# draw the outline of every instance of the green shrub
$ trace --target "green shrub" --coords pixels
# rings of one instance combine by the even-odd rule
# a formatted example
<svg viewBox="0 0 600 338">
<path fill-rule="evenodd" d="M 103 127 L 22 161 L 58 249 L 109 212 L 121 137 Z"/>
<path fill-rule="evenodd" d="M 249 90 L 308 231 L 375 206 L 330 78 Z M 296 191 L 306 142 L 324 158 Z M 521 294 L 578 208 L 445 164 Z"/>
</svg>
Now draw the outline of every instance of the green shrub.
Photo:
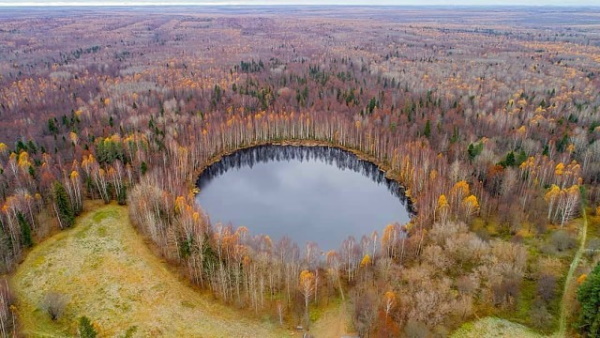
<svg viewBox="0 0 600 338">
<path fill-rule="evenodd" d="M 590 337 L 596 337 L 600 336 L 600 263 L 594 269 L 579 288 L 577 292 L 577 298 L 581 305 L 581 311 L 578 323 L 579 330 L 583 334 Z"/>
<path fill-rule="evenodd" d="M 83 338 L 93 338 L 97 337 L 98 334 L 92 324 L 90 320 L 90 319 L 85 316 L 82 316 L 79 321 L 79 326 L 78 330 L 79 332 L 79 336 Z"/>
</svg>

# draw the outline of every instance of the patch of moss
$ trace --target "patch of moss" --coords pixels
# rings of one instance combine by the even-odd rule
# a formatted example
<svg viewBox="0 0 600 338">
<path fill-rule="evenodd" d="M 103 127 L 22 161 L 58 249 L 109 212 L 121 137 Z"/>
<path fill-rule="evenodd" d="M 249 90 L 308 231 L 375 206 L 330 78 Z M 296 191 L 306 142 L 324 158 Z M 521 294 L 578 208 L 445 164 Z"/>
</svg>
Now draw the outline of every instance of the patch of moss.
<svg viewBox="0 0 600 338">
<path fill-rule="evenodd" d="M 100 226 L 99 228 L 98 226 L 97 233 L 99 237 L 106 237 L 107 235 L 107 231 L 106 227 L 102 226 Z"/>
<path fill-rule="evenodd" d="M 137 326 L 132 326 L 130 327 L 129 327 L 123 336 L 120 337 L 125 338 L 129 338 L 134 337 L 134 335 L 136 332 L 138 328 Z"/>
<path fill-rule="evenodd" d="M 32 263 L 32 267 L 34 268 L 38 268 L 39 267 L 46 262 L 45 256 L 43 255 L 38 255 Z"/>
<path fill-rule="evenodd" d="M 309 316 L 310 322 L 315 322 L 320 318 L 322 317 L 323 313 L 323 309 L 319 307 L 312 307 L 309 311 Z"/>
<path fill-rule="evenodd" d="M 104 220 L 108 218 L 118 218 L 119 214 L 118 211 L 111 208 L 111 209 L 106 210 L 98 211 L 94 214 L 92 218 L 95 223 L 99 223 Z"/>
</svg>

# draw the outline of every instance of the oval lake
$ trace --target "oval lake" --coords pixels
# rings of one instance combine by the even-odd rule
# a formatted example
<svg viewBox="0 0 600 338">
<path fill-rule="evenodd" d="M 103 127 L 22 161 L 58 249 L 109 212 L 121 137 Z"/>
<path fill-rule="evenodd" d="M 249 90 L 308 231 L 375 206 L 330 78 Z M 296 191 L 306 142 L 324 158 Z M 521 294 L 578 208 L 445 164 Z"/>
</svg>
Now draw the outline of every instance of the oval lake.
<svg viewBox="0 0 600 338">
<path fill-rule="evenodd" d="M 224 157 L 204 170 L 197 181 L 197 185 L 200 190 L 195 200 L 208 215 L 212 224 L 231 224 L 236 227 L 246 226 L 252 234 L 268 234 L 275 243 L 285 235 L 302 247 L 308 242 L 316 242 L 321 250 L 338 249 L 344 240 L 353 235 L 357 241 L 376 230 L 380 235 L 386 225 L 395 222 L 403 224 L 409 220 L 411 213 L 404 194 L 404 188 L 396 182 L 388 179 L 374 164 L 360 159 L 352 153 L 333 147 L 283 146 L 266 145 L 240 150 Z"/>
</svg>

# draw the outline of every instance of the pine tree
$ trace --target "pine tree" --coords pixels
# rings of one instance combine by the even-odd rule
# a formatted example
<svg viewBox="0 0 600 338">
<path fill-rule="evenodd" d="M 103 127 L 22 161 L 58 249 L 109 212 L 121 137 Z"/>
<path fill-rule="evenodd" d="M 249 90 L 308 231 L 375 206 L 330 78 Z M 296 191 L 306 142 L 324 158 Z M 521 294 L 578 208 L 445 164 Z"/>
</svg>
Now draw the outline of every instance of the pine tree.
<svg viewBox="0 0 600 338">
<path fill-rule="evenodd" d="M 127 201 L 127 190 L 125 186 L 122 186 L 118 188 L 116 194 L 117 192 L 117 200 L 119 205 L 126 205 Z"/>
<path fill-rule="evenodd" d="M 31 231 L 31 227 L 29 223 L 22 213 L 18 211 L 17 215 L 17 219 L 21 229 L 21 244 L 26 247 L 31 247 L 33 244 L 32 236 Z"/>
<path fill-rule="evenodd" d="M 56 181 L 54 184 L 54 190 L 53 188 L 55 203 L 56 210 L 61 226 L 61 228 L 70 227 L 74 224 L 75 217 L 75 213 L 70 201 L 69 197 L 64 187 L 60 182 Z"/>
<path fill-rule="evenodd" d="M 58 134 L 59 131 L 54 118 L 50 118 L 48 121 L 48 129 L 50 133 L 55 135 Z"/>
<path fill-rule="evenodd" d="M 147 166 L 146 162 L 142 162 L 140 166 L 140 170 L 142 175 L 146 174 L 146 173 L 148 169 L 148 164 Z"/>
<path fill-rule="evenodd" d="M 431 125 L 430 120 L 427 120 L 424 129 L 424 136 L 427 138 L 429 138 L 431 134 Z"/>
<path fill-rule="evenodd" d="M 516 162 L 515 156 L 513 151 L 512 153 L 512 151 L 508 153 L 506 157 L 505 162 L 504 162 L 506 167 L 511 167 L 515 166 Z"/>
</svg>

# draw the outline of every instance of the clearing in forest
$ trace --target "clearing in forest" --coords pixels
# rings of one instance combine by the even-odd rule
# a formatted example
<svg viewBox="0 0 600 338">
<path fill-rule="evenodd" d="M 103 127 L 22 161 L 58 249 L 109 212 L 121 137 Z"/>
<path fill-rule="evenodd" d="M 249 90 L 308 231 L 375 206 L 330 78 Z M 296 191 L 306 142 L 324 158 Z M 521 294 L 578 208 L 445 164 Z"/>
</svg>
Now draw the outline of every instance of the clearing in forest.
<svg viewBox="0 0 600 338">
<path fill-rule="evenodd" d="M 82 316 L 88 316 L 97 326 L 102 336 L 138 336 L 253 337 L 288 336 L 290 332 L 281 330 L 274 324 L 245 317 L 242 313 L 215 302 L 211 296 L 201 294 L 181 280 L 168 268 L 166 264 L 153 254 L 130 224 L 127 208 L 112 204 L 96 208 L 79 217 L 74 228 L 60 233 L 46 240 L 32 250 L 16 272 L 11 281 L 18 300 L 17 308 L 24 336 L 76 336 L 78 319 Z M 52 321 L 42 306 L 47 293 L 55 293 L 67 301 L 64 312 L 57 321 Z"/>
<path fill-rule="evenodd" d="M 452 338 L 475 338 L 484 337 L 507 338 L 515 337 L 526 338 L 539 338 L 544 337 L 523 325 L 499 318 L 491 317 L 486 317 L 479 320 L 465 324 L 451 335 Z"/>
</svg>

